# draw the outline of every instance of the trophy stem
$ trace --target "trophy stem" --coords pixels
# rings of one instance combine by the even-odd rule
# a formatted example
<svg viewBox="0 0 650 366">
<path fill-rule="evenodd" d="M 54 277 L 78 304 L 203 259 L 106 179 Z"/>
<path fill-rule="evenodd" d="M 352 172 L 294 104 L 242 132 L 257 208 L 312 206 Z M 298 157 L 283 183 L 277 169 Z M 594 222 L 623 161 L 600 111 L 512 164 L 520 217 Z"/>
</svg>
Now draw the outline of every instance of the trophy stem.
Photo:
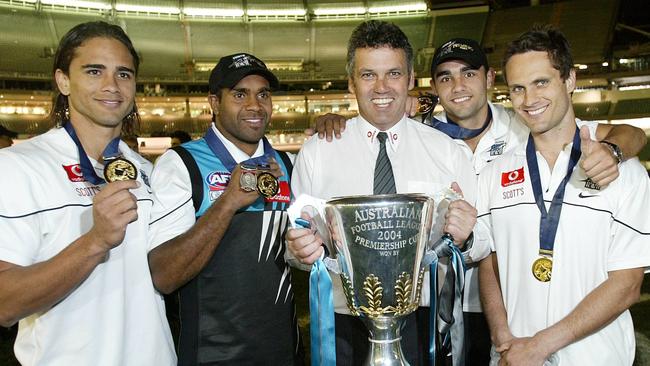
<svg viewBox="0 0 650 366">
<path fill-rule="evenodd" d="M 366 325 L 369 330 L 370 334 L 369 340 L 370 344 L 370 352 L 364 366 L 409 366 L 403 355 L 400 342 L 401 338 L 400 332 L 404 319 L 403 317 L 377 317 L 372 319 L 364 318 Z"/>
</svg>

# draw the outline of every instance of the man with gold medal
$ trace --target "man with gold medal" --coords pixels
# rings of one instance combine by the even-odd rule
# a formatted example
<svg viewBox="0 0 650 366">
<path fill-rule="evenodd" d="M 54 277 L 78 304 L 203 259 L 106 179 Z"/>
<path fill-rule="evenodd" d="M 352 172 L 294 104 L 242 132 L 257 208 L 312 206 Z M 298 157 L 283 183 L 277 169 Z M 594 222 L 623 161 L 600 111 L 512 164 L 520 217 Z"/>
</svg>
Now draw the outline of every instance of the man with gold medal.
<svg viewBox="0 0 650 366">
<path fill-rule="evenodd" d="M 646 214 L 650 196 L 650 182 L 643 167 L 636 158 L 624 160 L 619 151 L 612 151 L 619 161 L 619 178 L 603 187 L 587 177 L 581 159 L 599 144 L 610 144 L 594 141 L 595 123 L 577 120 L 570 102 L 576 79 L 568 41 L 558 30 L 547 26 L 533 28 L 509 44 L 505 56 L 504 71 L 514 109 L 530 129 L 529 141 L 489 164 L 479 173 L 478 217 L 492 232 L 492 254 L 480 263 L 479 275 L 481 299 L 490 329 L 493 346 L 490 365 L 632 365 L 635 352 L 635 334 L 628 308 L 638 300 L 645 267 L 650 266 L 650 217 Z"/>
<path fill-rule="evenodd" d="M 250 54 L 240 53 L 222 57 L 210 75 L 208 100 L 213 110 L 213 123 L 202 138 L 173 147 L 157 160 L 151 180 L 154 193 L 154 212 L 151 226 L 152 250 L 149 255 L 154 284 L 163 293 L 177 292 L 180 304 L 180 339 L 178 347 L 179 365 L 302 365 L 303 355 L 294 309 L 290 270 L 284 258 L 285 249 L 284 234 L 288 225 L 286 210 L 291 198 L 289 180 L 292 164 L 287 154 L 273 149 L 264 134 L 272 112 L 271 92 L 280 85 L 278 80 L 262 61 Z"/>
<path fill-rule="evenodd" d="M 138 118 L 135 103 L 135 79 L 139 63 L 139 57 L 126 33 L 118 26 L 102 22 L 89 22 L 75 26 L 63 36 L 54 57 L 53 74 L 57 91 L 51 118 L 57 128 L 0 152 L 0 168 L 4 173 L 0 179 L 0 325 L 7 326 L 19 321 L 18 336 L 14 348 L 18 361 L 23 365 L 175 365 L 176 359 L 161 297 L 154 289 L 147 259 L 149 219 L 152 203 L 148 179 L 152 165 L 120 141 L 121 132 L 131 132 Z"/>
</svg>

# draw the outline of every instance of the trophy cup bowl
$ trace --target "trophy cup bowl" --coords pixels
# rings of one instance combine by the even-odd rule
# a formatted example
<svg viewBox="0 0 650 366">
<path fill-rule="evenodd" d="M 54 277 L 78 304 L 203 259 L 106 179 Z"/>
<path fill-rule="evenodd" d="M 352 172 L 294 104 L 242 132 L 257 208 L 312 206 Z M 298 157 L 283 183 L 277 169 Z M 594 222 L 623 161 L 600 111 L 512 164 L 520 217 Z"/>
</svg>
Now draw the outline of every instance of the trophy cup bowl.
<svg viewBox="0 0 650 366">
<path fill-rule="evenodd" d="M 348 307 L 353 315 L 361 317 L 369 331 L 370 353 L 364 365 L 409 365 L 403 356 L 400 343 L 400 330 L 405 316 L 416 310 L 419 304 L 425 267 L 422 262 L 428 244 L 434 213 L 434 199 L 420 194 L 392 194 L 388 195 L 356 196 L 333 199 L 326 203 L 325 214 L 341 272 L 341 279 Z"/>
</svg>

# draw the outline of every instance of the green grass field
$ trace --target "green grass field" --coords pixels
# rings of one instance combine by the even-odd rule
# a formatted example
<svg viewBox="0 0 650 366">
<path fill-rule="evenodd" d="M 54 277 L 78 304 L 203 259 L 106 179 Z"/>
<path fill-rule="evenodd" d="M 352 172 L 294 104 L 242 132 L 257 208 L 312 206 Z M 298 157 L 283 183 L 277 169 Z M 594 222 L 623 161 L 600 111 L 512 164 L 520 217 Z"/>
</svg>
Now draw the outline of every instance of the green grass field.
<svg viewBox="0 0 650 366">
<path fill-rule="evenodd" d="M 632 307 L 631 311 L 635 326 L 637 339 L 637 354 L 634 366 L 650 366 L 650 275 L 644 281 L 641 298 L 640 302 Z M 299 320 L 306 352 L 309 353 L 309 325 L 308 302 L 308 273 L 296 270 L 293 274 L 294 288 L 296 295 L 296 304 L 298 312 Z M 0 366 L 12 366 L 19 365 L 13 356 L 12 345 L 7 336 L 8 333 L 3 328 L 0 332 Z"/>
</svg>

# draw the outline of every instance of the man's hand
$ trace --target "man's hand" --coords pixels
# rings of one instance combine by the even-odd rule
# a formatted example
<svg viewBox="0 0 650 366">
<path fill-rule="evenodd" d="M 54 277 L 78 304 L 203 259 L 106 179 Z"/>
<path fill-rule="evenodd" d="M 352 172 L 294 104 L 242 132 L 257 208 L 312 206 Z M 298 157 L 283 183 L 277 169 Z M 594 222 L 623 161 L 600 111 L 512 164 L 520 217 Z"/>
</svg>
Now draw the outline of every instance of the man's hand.
<svg viewBox="0 0 650 366">
<path fill-rule="evenodd" d="M 583 125 L 580 130 L 582 158 L 580 162 L 580 166 L 584 170 L 586 175 L 595 183 L 603 187 L 615 180 L 619 176 L 618 165 L 618 161 L 613 155 L 610 149 L 604 144 L 591 140 L 588 127 Z"/>
<path fill-rule="evenodd" d="M 513 338 L 508 342 L 497 347 L 496 351 L 500 353 L 501 357 L 499 362 L 499 366 L 543 366 L 544 362 L 550 355 L 545 353 L 542 346 L 536 342 L 535 337 L 525 337 L 521 338 Z"/>
<path fill-rule="evenodd" d="M 313 264 L 324 252 L 323 241 L 319 234 L 313 228 L 307 229 L 305 228 L 297 229 L 290 228 L 287 232 L 286 236 L 287 246 L 292 255 L 301 263 L 309 265 Z M 309 219 L 306 216 L 305 219 Z"/>
<path fill-rule="evenodd" d="M 418 98 L 410 95 L 407 95 L 405 106 L 405 112 L 408 117 L 413 117 L 417 115 L 418 113 L 419 105 Z"/>
<path fill-rule="evenodd" d="M 320 139 L 326 137 L 327 141 L 332 141 L 333 136 L 340 140 L 341 134 L 345 129 L 346 125 L 346 118 L 341 115 L 328 113 L 323 115 L 317 116 L 315 120 L 315 125 L 314 129 L 309 129 L 305 130 L 305 135 L 311 136 L 317 132 Z"/>
<path fill-rule="evenodd" d="M 137 198 L 128 190 L 138 188 L 140 183 L 133 180 L 110 182 L 93 198 L 93 226 L 89 232 L 92 237 L 100 241 L 101 249 L 107 251 L 121 244 L 124 239 L 128 224 L 138 219 L 137 208 Z"/>
<path fill-rule="evenodd" d="M 467 202 L 461 199 L 450 202 L 448 210 L 445 216 L 445 221 L 444 232 L 450 234 L 454 239 L 454 245 L 461 247 L 469 237 L 473 230 L 477 220 L 477 210 Z M 457 183 L 453 181 L 451 188 L 462 196 L 462 191 Z"/>
<path fill-rule="evenodd" d="M 242 169 L 240 165 L 237 165 L 232 171 L 230 180 L 225 190 L 219 199 L 223 201 L 227 206 L 229 208 L 235 211 L 252 204 L 258 199 L 260 195 L 256 190 L 248 192 L 242 189 L 240 183 L 240 178 L 242 173 Z M 270 168 L 269 172 L 277 178 L 283 176 L 283 172 L 281 168 L 274 158 L 270 158 L 269 161 Z"/>
<path fill-rule="evenodd" d="M 511 333 L 509 328 L 504 329 L 498 330 L 494 332 L 493 331 L 494 335 L 492 340 L 497 352 L 503 352 L 501 350 L 508 350 L 512 343 L 515 338 Z"/>
</svg>

